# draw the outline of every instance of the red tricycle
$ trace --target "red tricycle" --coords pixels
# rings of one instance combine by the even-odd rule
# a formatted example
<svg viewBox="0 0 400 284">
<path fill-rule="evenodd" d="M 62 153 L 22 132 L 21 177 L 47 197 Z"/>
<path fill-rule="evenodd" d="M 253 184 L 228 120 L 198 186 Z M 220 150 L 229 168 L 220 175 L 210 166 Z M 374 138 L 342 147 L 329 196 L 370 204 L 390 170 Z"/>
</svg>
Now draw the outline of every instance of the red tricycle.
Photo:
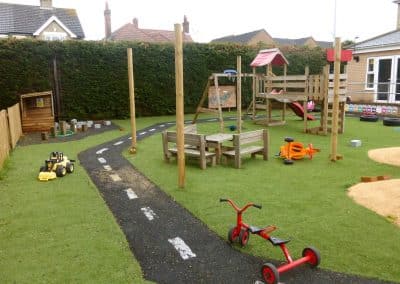
<svg viewBox="0 0 400 284">
<path fill-rule="evenodd" d="M 286 245 L 290 240 L 286 240 L 270 236 L 269 234 L 278 228 L 273 225 L 269 225 L 263 228 L 261 228 L 249 225 L 243 222 L 242 217 L 243 212 L 252 206 L 261 209 L 261 205 L 250 203 L 246 204 L 243 208 L 239 208 L 231 199 L 220 198 L 220 202 L 228 202 L 233 207 L 237 214 L 237 222 L 236 226 L 230 229 L 228 235 L 228 239 L 230 243 L 237 241 L 243 246 L 247 244 L 249 239 L 250 233 L 258 235 L 264 239 L 268 240 L 273 246 L 279 246 L 284 254 L 286 261 L 287 262 L 278 267 L 270 263 L 265 263 L 262 267 L 261 272 L 265 282 L 271 284 L 279 283 L 280 274 L 292 269 L 304 263 L 308 263 L 312 267 L 316 267 L 319 265 L 321 257 L 319 251 L 312 247 L 303 248 L 302 257 L 296 260 L 293 260 Z"/>
</svg>

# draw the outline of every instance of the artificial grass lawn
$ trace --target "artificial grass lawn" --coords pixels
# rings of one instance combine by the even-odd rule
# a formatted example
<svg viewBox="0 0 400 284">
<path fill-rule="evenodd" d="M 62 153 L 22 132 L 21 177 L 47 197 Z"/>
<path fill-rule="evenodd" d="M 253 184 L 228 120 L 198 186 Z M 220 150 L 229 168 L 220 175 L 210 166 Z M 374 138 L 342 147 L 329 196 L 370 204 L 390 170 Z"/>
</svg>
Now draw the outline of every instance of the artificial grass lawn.
<svg viewBox="0 0 400 284">
<path fill-rule="evenodd" d="M 269 127 L 270 137 L 270 160 L 266 162 L 259 157 L 255 160 L 245 159 L 240 170 L 222 164 L 202 171 L 196 162 L 186 164 L 186 189 L 178 189 L 177 184 L 177 166 L 175 162 L 166 165 L 162 158 L 161 136 L 158 134 L 139 142 L 136 156 L 124 154 L 136 167 L 180 203 L 209 226 L 215 232 L 225 239 L 230 225 L 235 223 L 235 212 L 225 203 L 219 203 L 219 197 L 230 197 L 241 206 L 250 201 L 264 205 L 261 211 L 252 207 L 244 216 L 244 220 L 250 224 L 259 226 L 274 224 L 278 226 L 275 236 L 293 239 L 288 245 L 293 256 L 299 257 L 303 248 L 311 244 L 320 250 L 322 257 L 321 267 L 331 270 L 400 282 L 399 264 L 400 260 L 400 228 L 390 223 L 389 218 L 384 218 L 365 208 L 354 203 L 346 194 L 348 188 L 359 182 L 361 176 L 373 176 L 386 174 L 399 179 L 399 168 L 374 162 L 368 158 L 367 153 L 369 149 L 398 146 L 400 135 L 399 128 L 383 126 L 381 121 L 377 123 L 360 122 L 357 118 L 346 118 L 345 133 L 338 138 L 338 153 L 343 155 L 344 159 L 333 163 L 328 159 L 330 151 L 330 136 L 316 136 L 302 133 L 303 122 L 294 117 L 288 117 L 288 123 L 283 126 Z M 287 136 L 292 136 L 296 140 L 306 144 L 311 143 L 322 150 L 312 160 L 306 159 L 296 162 L 291 166 L 285 166 L 281 159 L 274 157 Z M 281 251 L 257 236 L 252 236 L 248 246 L 242 251 L 266 258 L 284 259 Z M 219 128 L 217 123 L 203 123 L 198 125 L 199 133 L 217 133 Z M 351 139 L 362 139 L 362 147 L 354 148 L 349 146 Z M 260 128 L 249 121 L 244 121 L 244 131 Z"/>
<path fill-rule="evenodd" d="M 5 167 L 0 173 L 0 283 L 140 283 L 145 282 L 139 265 L 132 255 L 124 235 L 95 187 L 77 160 L 74 173 L 48 182 L 39 182 L 37 178 L 39 169 L 51 151 L 63 151 L 70 159 L 77 159 L 78 152 L 129 133 L 116 130 L 70 142 L 17 147 L 12 153 Z M 137 120 L 139 128 L 152 124 L 162 118 L 147 118 Z"/>
</svg>

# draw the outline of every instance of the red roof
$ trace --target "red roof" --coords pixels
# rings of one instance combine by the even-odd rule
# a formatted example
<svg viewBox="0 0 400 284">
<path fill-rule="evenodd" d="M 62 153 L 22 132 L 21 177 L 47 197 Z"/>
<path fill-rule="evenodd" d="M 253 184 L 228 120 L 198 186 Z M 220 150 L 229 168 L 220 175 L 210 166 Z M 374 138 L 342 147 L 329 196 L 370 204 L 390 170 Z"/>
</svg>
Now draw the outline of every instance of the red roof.
<svg viewBox="0 0 400 284">
<path fill-rule="evenodd" d="M 256 57 L 249 66 L 253 67 L 257 67 L 264 66 L 270 64 L 274 65 L 281 66 L 285 64 L 289 64 L 287 60 L 278 48 L 270 49 L 260 50 Z"/>
<path fill-rule="evenodd" d="M 146 29 L 137 28 L 134 24 L 128 23 L 112 33 L 110 37 L 111 40 L 121 40 L 132 41 L 155 42 L 175 42 L 175 32 L 173 31 L 162 30 Z M 189 34 L 184 34 L 183 41 L 186 42 L 194 42 Z"/>
</svg>

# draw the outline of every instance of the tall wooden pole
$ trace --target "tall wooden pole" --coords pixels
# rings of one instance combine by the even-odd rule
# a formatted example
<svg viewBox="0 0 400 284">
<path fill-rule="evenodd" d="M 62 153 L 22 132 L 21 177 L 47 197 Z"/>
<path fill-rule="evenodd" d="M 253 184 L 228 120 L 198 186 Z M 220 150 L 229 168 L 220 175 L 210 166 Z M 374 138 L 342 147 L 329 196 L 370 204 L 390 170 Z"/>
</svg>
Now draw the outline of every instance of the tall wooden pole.
<svg viewBox="0 0 400 284">
<path fill-rule="evenodd" d="M 182 28 L 180 24 L 174 24 L 175 32 L 175 70 L 176 92 L 176 115 L 177 137 L 177 144 L 178 180 L 178 186 L 183 189 L 185 185 L 185 165 L 184 142 L 184 102 L 183 79 L 183 62 L 182 39 Z"/>
<path fill-rule="evenodd" d="M 223 118 L 221 105 L 220 98 L 220 93 L 219 86 L 218 77 L 215 73 L 214 78 L 214 83 L 216 95 L 217 104 L 218 106 L 218 110 L 220 126 L 220 132 L 223 133 L 224 131 L 224 123 Z"/>
<path fill-rule="evenodd" d="M 132 138 L 131 143 L 131 147 L 129 151 L 131 154 L 135 154 L 137 149 L 136 130 L 135 109 L 134 85 L 133 63 L 132 47 L 127 49 L 128 65 L 128 73 L 129 85 L 130 107 L 130 119 Z"/>
<path fill-rule="evenodd" d="M 238 133 L 241 133 L 242 127 L 242 115 L 241 111 L 242 107 L 241 100 L 242 102 L 241 95 L 241 74 L 242 76 L 241 69 L 241 56 L 237 56 L 237 105 L 237 129 Z"/>
<path fill-rule="evenodd" d="M 324 79 L 322 87 L 323 99 L 323 109 L 321 113 L 321 121 L 323 133 L 325 135 L 327 135 L 328 131 L 327 119 L 328 119 L 329 98 L 329 78 L 330 68 L 329 64 L 328 64 L 324 66 L 323 71 L 323 77 Z"/>
<path fill-rule="evenodd" d="M 53 97 L 54 99 L 55 97 L 55 103 L 56 107 L 55 118 L 56 121 L 59 121 L 59 117 L 61 116 L 61 111 L 60 94 L 59 81 L 57 67 L 57 61 L 56 57 L 54 57 L 53 62 L 53 69 L 54 85 L 54 89 L 55 93 Z"/>
<path fill-rule="evenodd" d="M 341 41 L 339 37 L 335 38 L 335 50 L 334 73 L 334 91 L 333 104 L 332 123 L 331 128 L 332 126 L 331 137 L 331 151 L 330 160 L 335 162 L 338 158 L 337 150 L 338 130 L 338 122 L 339 102 L 339 98 L 340 76 L 340 72 L 341 50 Z"/>
</svg>

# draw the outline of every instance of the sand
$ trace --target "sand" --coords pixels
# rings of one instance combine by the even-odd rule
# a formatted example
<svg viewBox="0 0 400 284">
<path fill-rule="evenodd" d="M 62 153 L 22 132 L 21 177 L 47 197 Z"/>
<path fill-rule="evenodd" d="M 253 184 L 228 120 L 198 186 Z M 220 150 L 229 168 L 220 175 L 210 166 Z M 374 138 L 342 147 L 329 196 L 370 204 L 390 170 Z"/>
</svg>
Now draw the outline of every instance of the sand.
<svg viewBox="0 0 400 284">
<path fill-rule="evenodd" d="M 396 225 L 400 226 L 400 179 L 389 179 L 380 181 L 359 183 L 349 188 L 348 195 L 356 202 L 393 221 Z M 368 153 L 369 158 L 380 163 L 384 163 L 400 167 L 400 147 L 393 147 L 391 148 L 386 148 L 370 150 Z"/>
</svg>

